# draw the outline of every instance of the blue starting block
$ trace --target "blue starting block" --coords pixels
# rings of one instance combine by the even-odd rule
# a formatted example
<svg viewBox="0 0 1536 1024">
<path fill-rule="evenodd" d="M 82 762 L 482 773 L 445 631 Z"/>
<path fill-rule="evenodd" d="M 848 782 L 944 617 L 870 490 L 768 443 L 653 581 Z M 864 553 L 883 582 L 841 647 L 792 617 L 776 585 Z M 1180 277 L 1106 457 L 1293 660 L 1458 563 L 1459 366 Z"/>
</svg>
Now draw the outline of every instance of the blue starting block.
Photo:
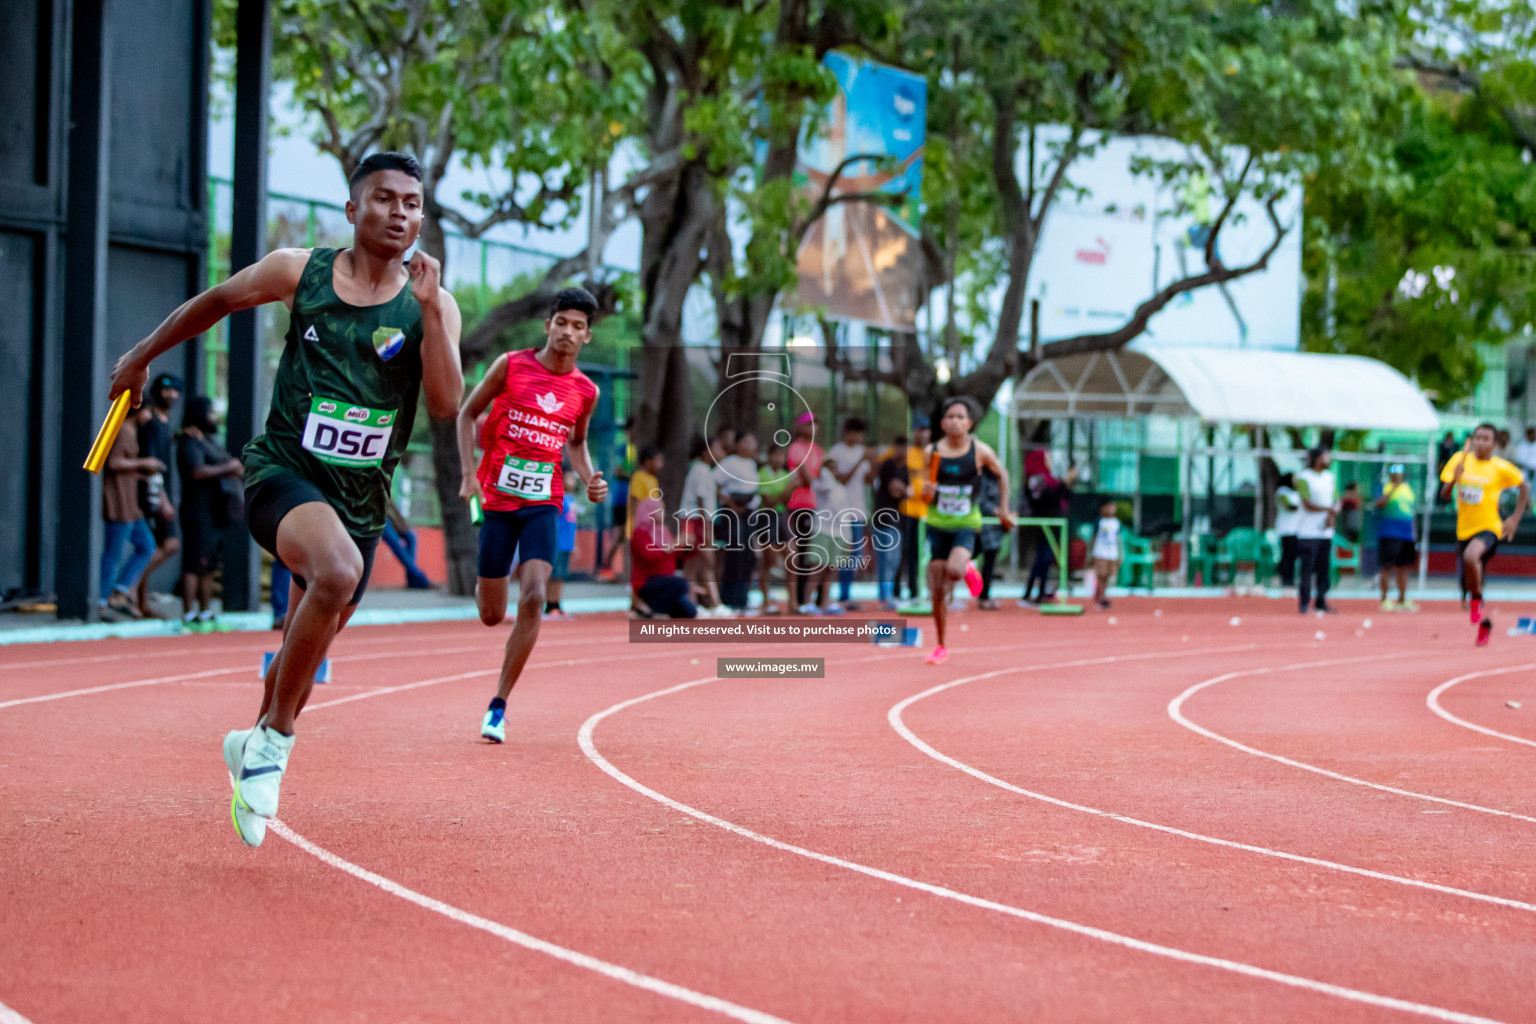
<svg viewBox="0 0 1536 1024">
<path fill-rule="evenodd" d="M 314 682 L 318 684 L 327 684 L 331 682 L 331 664 L 329 658 L 325 658 L 315 674 Z M 265 680 L 268 671 L 275 656 L 275 652 L 265 652 L 262 657 L 261 667 L 257 679 Z"/>
<path fill-rule="evenodd" d="M 1507 630 L 1507 635 L 1512 636 L 1531 636 L 1536 635 L 1536 618 L 1526 617 L 1522 617 L 1517 620 L 1516 626 Z"/>
<path fill-rule="evenodd" d="M 920 627 L 909 626 L 898 630 L 899 636 L 893 637 L 875 637 L 872 642 L 876 647 L 917 647 L 922 645 L 922 631 Z"/>
</svg>

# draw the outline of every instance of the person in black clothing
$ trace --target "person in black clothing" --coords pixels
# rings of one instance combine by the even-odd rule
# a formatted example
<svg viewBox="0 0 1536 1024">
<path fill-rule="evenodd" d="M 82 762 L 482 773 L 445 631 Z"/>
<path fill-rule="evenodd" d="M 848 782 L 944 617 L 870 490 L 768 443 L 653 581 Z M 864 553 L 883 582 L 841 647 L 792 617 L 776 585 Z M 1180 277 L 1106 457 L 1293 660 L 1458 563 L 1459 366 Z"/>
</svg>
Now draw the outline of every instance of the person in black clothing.
<svg viewBox="0 0 1536 1024">
<path fill-rule="evenodd" d="M 1078 475 L 1078 468 L 1070 469 L 1064 481 L 1046 473 L 1038 474 L 1027 481 L 1025 485 L 1031 516 L 1055 518 L 1066 516 L 1071 493 L 1071 487 Z M 1036 542 L 1034 560 L 1021 601 L 1021 605 L 1032 606 L 1036 602 L 1045 603 L 1056 595 L 1047 592 L 1049 572 L 1056 560 L 1042 527 Z M 1060 566 L 1058 574 L 1060 580 L 1070 568 Z M 1038 596 L 1034 596 L 1038 584 Z"/>
<path fill-rule="evenodd" d="M 198 396 L 186 402 L 182 432 L 177 444 L 177 462 L 183 485 L 181 528 L 184 539 L 182 569 L 184 623 L 198 632 L 213 627 L 212 597 L 213 577 L 222 564 L 223 531 L 238 517 L 234 512 L 241 502 L 238 480 L 243 474 L 243 466 L 212 438 L 218 427 L 210 398 Z"/>
<path fill-rule="evenodd" d="M 149 599 L 148 586 L 151 575 L 181 549 L 177 527 L 177 510 L 172 496 L 171 477 L 167 472 L 145 474 L 139 482 L 139 505 L 154 536 L 156 551 L 136 584 L 136 604 L 146 618 L 163 618 L 153 608 Z M 174 375 L 163 373 L 156 377 L 146 392 L 146 400 L 135 413 L 140 454 L 155 459 L 167 467 L 173 464 L 173 434 L 169 420 L 170 411 L 182 394 L 182 382 Z"/>
<path fill-rule="evenodd" d="M 982 588 L 978 598 L 978 610 L 997 610 L 1000 606 L 998 601 L 990 595 L 997 560 L 1003 541 L 1003 532 L 1000 526 L 994 523 L 983 524 L 978 536 Z M 982 469 L 977 500 L 983 517 L 997 517 L 1003 499 L 999 477 L 988 468 Z"/>
<path fill-rule="evenodd" d="M 909 481 L 907 436 L 895 435 L 889 455 L 878 465 L 871 514 L 872 531 L 876 562 L 879 600 L 884 609 L 895 610 L 897 578 L 902 567 L 904 539 L 900 505 L 908 496 Z"/>
</svg>

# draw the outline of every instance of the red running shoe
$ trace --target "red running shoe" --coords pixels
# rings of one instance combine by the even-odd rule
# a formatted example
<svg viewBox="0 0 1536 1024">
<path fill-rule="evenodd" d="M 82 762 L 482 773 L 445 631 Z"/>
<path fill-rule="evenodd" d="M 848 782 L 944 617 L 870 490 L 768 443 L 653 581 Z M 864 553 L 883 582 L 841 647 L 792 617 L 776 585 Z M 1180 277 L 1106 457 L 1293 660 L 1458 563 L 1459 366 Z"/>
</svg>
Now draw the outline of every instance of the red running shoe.
<svg viewBox="0 0 1536 1024">
<path fill-rule="evenodd" d="M 979 597 L 984 587 L 982 576 L 974 562 L 969 562 L 964 573 L 964 580 L 972 596 Z"/>
<path fill-rule="evenodd" d="M 1484 618 L 1478 625 L 1476 642 L 1476 646 L 1486 646 L 1490 639 L 1493 627 L 1491 618 Z"/>
<path fill-rule="evenodd" d="M 1482 598 L 1472 598 L 1470 602 L 1470 618 L 1471 624 L 1477 625 L 1483 620 L 1482 611 Z"/>
</svg>

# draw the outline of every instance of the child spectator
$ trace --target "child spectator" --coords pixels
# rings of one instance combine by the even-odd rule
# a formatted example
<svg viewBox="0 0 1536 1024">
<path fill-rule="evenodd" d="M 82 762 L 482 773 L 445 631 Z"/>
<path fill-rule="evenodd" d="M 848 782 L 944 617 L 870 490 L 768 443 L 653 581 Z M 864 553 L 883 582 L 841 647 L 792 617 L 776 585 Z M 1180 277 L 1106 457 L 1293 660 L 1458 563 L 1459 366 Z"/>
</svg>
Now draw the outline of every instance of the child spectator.
<svg viewBox="0 0 1536 1024">
<path fill-rule="evenodd" d="M 1092 555 L 1096 577 L 1095 600 L 1101 609 L 1110 609 L 1111 603 L 1107 597 L 1107 590 L 1111 580 L 1117 576 L 1121 559 L 1121 523 L 1118 517 L 1118 504 L 1112 500 L 1105 500 L 1100 507 L 1099 517 L 1092 548 Z"/>
</svg>

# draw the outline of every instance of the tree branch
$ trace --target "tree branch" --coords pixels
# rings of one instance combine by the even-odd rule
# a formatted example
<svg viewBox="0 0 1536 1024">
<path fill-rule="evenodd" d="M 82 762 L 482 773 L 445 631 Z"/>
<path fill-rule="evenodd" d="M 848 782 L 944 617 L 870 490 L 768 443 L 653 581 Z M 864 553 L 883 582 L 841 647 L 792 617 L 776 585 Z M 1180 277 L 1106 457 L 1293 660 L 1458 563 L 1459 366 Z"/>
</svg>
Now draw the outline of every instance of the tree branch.
<svg viewBox="0 0 1536 1024">
<path fill-rule="evenodd" d="M 1281 224 L 1275 209 L 1279 196 L 1266 201 L 1265 210 L 1276 233 L 1273 241 L 1257 259 L 1246 266 L 1230 269 L 1218 264 L 1210 266 L 1205 273 L 1190 276 L 1171 283 L 1138 306 L 1129 320 L 1115 331 L 1078 336 L 1042 345 L 1041 360 L 1090 352 L 1118 350 L 1141 334 L 1152 317 L 1179 295 L 1210 285 L 1223 283 L 1265 269 L 1289 230 Z"/>
</svg>

